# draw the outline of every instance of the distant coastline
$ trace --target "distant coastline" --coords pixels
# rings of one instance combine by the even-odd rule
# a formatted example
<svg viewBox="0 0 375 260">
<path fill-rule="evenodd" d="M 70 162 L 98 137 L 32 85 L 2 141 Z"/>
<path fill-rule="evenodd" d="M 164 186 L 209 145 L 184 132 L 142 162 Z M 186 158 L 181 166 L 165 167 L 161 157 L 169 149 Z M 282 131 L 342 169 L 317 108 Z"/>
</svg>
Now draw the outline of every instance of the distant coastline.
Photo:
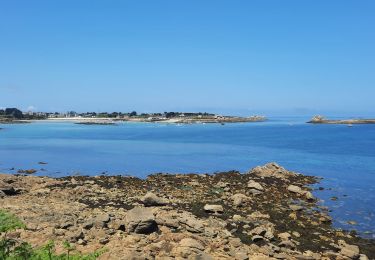
<svg viewBox="0 0 375 260">
<path fill-rule="evenodd" d="M 4 110 L 0 110 L 0 123 L 18 123 L 38 121 L 43 120 L 70 121 L 78 124 L 93 125 L 112 125 L 116 122 L 126 121 L 133 122 L 153 122 L 183 124 L 206 123 L 229 123 L 252 122 L 260 122 L 268 120 L 263 116 L 255 115 L 247 117 L 229 116 L 215 114 L 204 112 L 175 112 L 153 113 L 144 113 L 138 114 L 135 110 L 129 113 L 115 112 L 110 113 L 106 112 L 97 113 L 93 112 L 77 113 L 73 111 L 62 113 L 54 112 L 56 113 L 38 112 L 23 112 L 16 108 L 7 108 Z"/>
<path fill-rule="evenodd" d="M 325 117 L 321 116 L 314 116 L 311 120 L 306 123 L 317 124 L 345 124 L 349 125 L 356 124 L 375 124 L 375 119 L 348 119 L 338 120 L 326 119 Z"/>
</svg>

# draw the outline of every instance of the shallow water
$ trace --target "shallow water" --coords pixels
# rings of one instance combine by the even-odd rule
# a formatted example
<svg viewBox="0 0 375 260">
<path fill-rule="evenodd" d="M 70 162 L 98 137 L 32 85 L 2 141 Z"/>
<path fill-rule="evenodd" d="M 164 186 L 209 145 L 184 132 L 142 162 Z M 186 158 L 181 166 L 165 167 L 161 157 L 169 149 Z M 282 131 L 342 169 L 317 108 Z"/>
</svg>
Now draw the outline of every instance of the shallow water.
<svg viewBox="0 0 375 260">
<path fill-rule="evenodd" d="M 76 174 L 88 175 L 109 174 L 127 174 L 142 177 L 158 172 L 180 173 L 225 171 L 234 169 L 243 172 L 255 166 L 274 161 L 289 169 L 306 174 L 325 177 L 317 187 L 323 186 L 326 190 L 314 192 L 332 211 L 335 226 L 346 229 L 357 229 L 363 236 L 375 238 L 375 125 L 357 125 L 350 127 L 343 125 L 312 125 L 304 123 L 305 119 L 297 118 L 276 118 L 264 123 L 210 124 L 175 125 L 144 123 L 122 123 L 116 126 L 90 125 L 80 125 L 64 122 L 38 122 L 30 124 L 0 125 L 0 152 L 0 172 L 14 173 L 21 169 L 38 169 L 38 175 L 61 176 Z M 357 221 L 357 225 L 346 224 L 351 220 Z M 339 197 L 337 201 L 329 200 L 333 196 Z M 49 163 L 42 165 L 37 162 Z"/>
</svg>

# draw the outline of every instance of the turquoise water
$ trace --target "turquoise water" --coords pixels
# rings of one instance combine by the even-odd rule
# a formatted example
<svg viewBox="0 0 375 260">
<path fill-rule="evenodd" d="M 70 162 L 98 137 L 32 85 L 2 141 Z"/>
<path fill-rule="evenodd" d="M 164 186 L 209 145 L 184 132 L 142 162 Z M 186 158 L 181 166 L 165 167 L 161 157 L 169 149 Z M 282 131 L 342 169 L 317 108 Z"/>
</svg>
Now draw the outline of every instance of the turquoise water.
<svg viewBox="0 0 375 260">
<path fill-rule="evenodd" d="M 323 200 L 323 204 L 329 206 L 337 227 L 357 230 L 366 237 L 375 237 L 375 125 L 357 125 L 350 127 L 343 125 L 315 125 L 305 124 L 306 119 L 298 118 L 276 118 L 264 123 L 246 123 L 221 125 L 213 124 L 173 125 L 145 123 L 122 123 L 116 126 L 80 125 L 64 122 L 40 122 L 18 125 L 0 125 L 0 152 L 0 172 L 16 173 L 20 169 L 38 169 L 38 175 L 61 176 L 76 174 L 90 175 L 107 174 L 127 174 L 142 177 L 155 172 L 184 173 L 197 172 L 201 173 L 230 170 L 234 169 L 244 172 L 255 166 L 274 161 L 289 169 L 306 174 L 325 177 L 320 186 L 327 188 L 322 191 L 315 191 L 315 195 Z M 359 223 L 353 226 L 346 224 L 351 219 Z M 339 197 L 337 201 L 330 201 L 331 196 Z M 45 162 L 49 164 L 42 165 L 37 162 Z"/>
</svg>

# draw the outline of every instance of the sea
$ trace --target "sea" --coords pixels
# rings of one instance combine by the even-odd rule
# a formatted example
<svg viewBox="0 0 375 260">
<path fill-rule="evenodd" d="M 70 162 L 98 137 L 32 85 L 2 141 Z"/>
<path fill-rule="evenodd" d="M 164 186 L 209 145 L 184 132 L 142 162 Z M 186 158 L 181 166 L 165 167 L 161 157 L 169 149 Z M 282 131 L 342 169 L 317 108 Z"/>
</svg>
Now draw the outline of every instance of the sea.
<svg viewBox="0 0 375 260">
<path fill-rule="evenodd" d="M 38 121 L 28 124 L 0 124 L 0 173 L 16 173 L 21 169 L 34 169 L 38 172 L 34 175 L 57 177 L 72 175 L 129 175 L 144 178 L 153 173 L 211 173 L 234 170 L 245 173 L 253 167 L 271 162 L 276 162 L 287 169 L 308 175 L 323 177 L 320 183 L 313 186 L 314 194 L 321 200 L 320 205 L 328 207 L 333 218 L 333 224 L 337 229 L 354 230 L 360 235 L 367 238 L 375 238 L 375 125 L 342 125 L 306 124 L 308 118 L 298 117 L 274 117 L 265 122 L 224 124 L 174 124 L 125 122 L 114 125 L 79 125 L 72 122 Z"/>
</svg>

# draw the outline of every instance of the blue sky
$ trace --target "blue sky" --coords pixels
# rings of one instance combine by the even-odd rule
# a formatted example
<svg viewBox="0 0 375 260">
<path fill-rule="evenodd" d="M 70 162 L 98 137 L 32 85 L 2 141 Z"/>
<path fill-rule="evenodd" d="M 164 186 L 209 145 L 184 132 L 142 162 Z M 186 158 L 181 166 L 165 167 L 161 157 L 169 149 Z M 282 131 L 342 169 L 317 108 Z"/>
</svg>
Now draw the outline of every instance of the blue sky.
<svg viewBox="0 0 375 260">
<path fill-rule="evenodd" d="M 272 114 L 352 113 L 356 115 L 375 114 L 375 1 L 323 0 L 306 1 L 292 0 L 225 1 L 217 0 L 194 1 L 158 0 L 111 1 L 81 0 L 47 1 L 0 1 L 0 107 L 33 108 L 46 111 L 128 111 L 134 109 L 138 111 L 206 111 L 245 114 L 257 113 Z"/>
</svg>

